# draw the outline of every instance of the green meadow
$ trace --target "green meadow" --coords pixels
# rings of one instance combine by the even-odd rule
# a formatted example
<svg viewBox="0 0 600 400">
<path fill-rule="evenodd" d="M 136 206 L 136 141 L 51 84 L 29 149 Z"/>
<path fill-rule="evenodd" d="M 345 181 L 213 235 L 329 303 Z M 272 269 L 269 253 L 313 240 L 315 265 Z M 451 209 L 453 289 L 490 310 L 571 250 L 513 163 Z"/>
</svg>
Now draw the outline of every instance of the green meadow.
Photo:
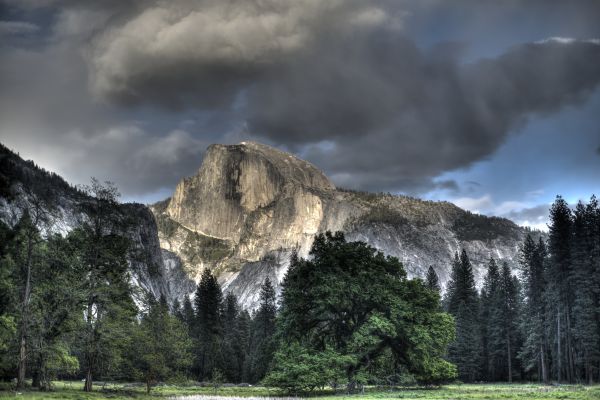
<svg viewBox="0 0 600 400">
<path fill-rule="evenodd" d="M 336 392 L 330 391 L 309 394 L 300 397 L 309 397 L 313 399 L 421 399 L 449 400 L 472 399 L 526 399 L 530 400 L 545 399 L 600 399 L 600 385 L 591 386 L 573 385 L 548 386 L 536 384 L 452 384 L 436 388 L 415 387 L 387 389 L 369 388 L 363 393 L 349 395 L 341 391 Z M 66 399 L 77 400 L 100 399 L 141 399 L 210 400 L 214 399 L 231 400 L 255 398 L 268 399 L 283 399 L 290 398 L 287 394 L 275 389 L 260 387 L 223 387 L 216 389 L 209 387 L 169 385 L 156 386 L 148 396 L 143 385 L 115 384 L 98 385 L 92 393 L 83 393 L 81 382 L 56 382 L 51 392 L 42 392 L 35 390 L 13 391 L 6 387 L 0 392 L 0 398 L 37 399 Z"/>
</svg>

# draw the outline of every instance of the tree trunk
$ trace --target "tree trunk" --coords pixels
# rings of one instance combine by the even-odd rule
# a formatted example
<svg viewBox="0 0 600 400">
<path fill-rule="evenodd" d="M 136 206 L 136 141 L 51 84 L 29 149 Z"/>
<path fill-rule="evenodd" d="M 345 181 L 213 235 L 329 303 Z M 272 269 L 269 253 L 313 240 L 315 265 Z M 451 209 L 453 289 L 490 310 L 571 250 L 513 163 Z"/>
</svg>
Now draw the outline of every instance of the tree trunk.
<svg viewBox="0 0 600 400">
<path fill-rule="evenodd" d="M 87 392 L 91 392 L 92 390 L 92 383 L 93 385 L 92 376 L 92 372 L 91 367 L 88 367 L 87 374 L 86 372 L 86 377 L 84 387 L 84 391 Z"/>
<path fill-rule="evenodd" d="M 565 315 L 566 319 L 566 325 L 567 357 L 567 361 L 568 375 L 569 383 L 574 383 L 575 379 L 574 353 L 574 349 L 572 341 L 573 341 L 571 333 L 570 312 L 568 309 Z"/>
<path fill-rule="evenodd" d="M 26 347 L 27 343 L 28 319 L 28 310 L 31 288 L 31 269 L 32 253 L 33 239 L 29 233 L 28 237 L 26 269 L 27 271 L 26 276 L 25 289 L 23 295 L 23 301 L 21 311 L 21 324 L 19 346 L 19 353 L 17 379 L 17 388 L 22 388 L 25 384 L 27 351 Z"/>
<path fill-rule="evenodd" d="M 562 362 L 561 347 L 561 339 L 560 318 L 560 307 L 557 312 L 557 379 L 558 383 L 561 383 L 561 367 Z"/>
<path fill-rule="evenodd" d="M 541 378 L 543 382 L 543 383 L 547 384 L 548 382 L 548 377 L 546 361 L 545 354 L 545 349 L 543 343 L 540 346 L 541 367 Z"/>
<path fill-rule="evenodd" d="M 147 393 L 149 396 L 151 389 L 151 384 L 150 379 L 148 379 L 146 380 L 147 386 Z"/>
<path fill-rule="evenodd" d="M 511 341 L 510 334 L 507 330 L 507 351 L 508 371 L 508 382 L 512 384 L 512 364 L 511 345 Z"/>
</svg>

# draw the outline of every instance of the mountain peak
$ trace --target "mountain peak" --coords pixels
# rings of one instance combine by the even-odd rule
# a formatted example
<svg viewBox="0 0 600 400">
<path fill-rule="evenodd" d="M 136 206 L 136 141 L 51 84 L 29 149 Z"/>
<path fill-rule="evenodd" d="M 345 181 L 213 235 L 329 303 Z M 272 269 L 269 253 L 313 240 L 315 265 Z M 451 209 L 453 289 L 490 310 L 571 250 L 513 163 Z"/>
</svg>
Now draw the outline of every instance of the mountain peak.
<svg viewBox="0 0 600 400">
<path fill-rule="evenodd" d="M 217 238 L 238 241 L 249 216 L 257 210 L 267 208 L 272 204 L 285 198 L 296 198 L 302 193 L 322 193 L 334 191 L 335 187 L 323 173 L 313 165 L 291 154 L 267 145 L 254 142 L 243 142 L 236 145 L 215 144 L 208 147 L 202 164 L 197 174 L 190 178 L 183 179 L 178 185 L 167 209 L 169 216 L 182 225 L 198 233 Z"/>
</svg>

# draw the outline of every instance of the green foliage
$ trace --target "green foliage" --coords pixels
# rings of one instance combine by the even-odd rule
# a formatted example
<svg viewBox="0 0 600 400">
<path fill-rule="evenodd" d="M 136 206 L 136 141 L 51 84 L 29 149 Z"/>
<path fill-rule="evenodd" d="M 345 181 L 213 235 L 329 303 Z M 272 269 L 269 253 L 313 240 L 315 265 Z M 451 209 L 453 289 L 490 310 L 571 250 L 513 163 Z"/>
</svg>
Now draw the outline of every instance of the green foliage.
<svg viewBox="0 0 600 400">
<path fill-rule="evenodd" d="M 245 377 L 249 382 L 254 383 L 260 381 L 266 374 L 271 364 L 276 345 L 274 336 L 276 328 L 276 298 L 274 289 L 269 278 L 267 278 L 262 285 L 259 300 L 260 305 L 251 324 L 250 331 L 249 351 L 247 355 Z"/>
<path fill-rule="evenodd" d="M 452 268 L 451 279 L 448 283 L 448 287 L 446 295 L 446 307 L 449 313 L 454 316 L 456 323 L 456 338 L 449 347 L 449 359 L 457 365 L 459 378 L 464 381 L 473 381 L 479 376 L 481 361 L 481 343 L 479 319 L 479 302 L 471 264 L 467 254 L 463 249 L 460 257 L 456 253 Z"/>
<path fill-rule="evenodd" d="M 408 220 L 398 211 L 394 209 L 387 205 L 380 204 L 370 208 L 369 211 L 359 217 L 358 221 L 355 223 L 362 224 L 375 224 L 379 223 L 391 225 L 396 227 L 401 226 L 408 224 Z"/>
<path fill-rule="evenodd" d="M 181 249 L 183 254 L 189 262 L 194 263 L 202 261 L 219 261 L 231 254 L 232 249 L 227 241 L 220 239 L 202 235 L 196 232 L 188 231 L 184 242 Z"/>
<path fill-rule="evenodd" d="M 196 344 L 194 366 L 194 370 L 200 380 L 205 379 L 211 379 L 213 369 L 222 369 L 223 364 L 222 353 L 222 344 L 223 324 L 221 308 L 222 304 L 222 293 L 220 285 L 209 269 L 205 269 L 202 275 L 200 283 L 196 292 L 195 301 L 196 320 L 193 328 L 193 332 Z"/>
<path fill-rule="evenodd" d="M 181 321 L 174 316 L 169 314 L 168 309 L 164 304 L 159 303 L 149 295 L 147 301 L 149 308 L 134 333 L 131 359 L 133 360 L 132 365 L 138 377 L 142 378 L 146 385 L 148 393 L 153 385 L 159 381 L 175 377 L 179 375 L 184 375 L 192 363 L 192 343 L 186 328 Z"/>
<path fill-rule="evenodd" d="M 440 285 L 438 276 L 433 267 L 434 266 L 429 266 L 426 276 L 426 284 L 429 289 L 439 294 L 441 293 L 441 287 Z"/>
<path fill-rule="evenodd" d="M 516 231 L 518 228 L 514 223 L 504 218 L 484 216 L 466 211 L 460 214 L 458 218 L 454 221 L 452 229 L 456 234 L 458 239 L 462 241 L 468 241 L 479 240 L 490 241 L 500 237 L 506 236 L 513 232 L 518 235 Z"/>
<path fill-rule="evenodd" d="M 387 348 L 391 351 L 397 363 L 425 381 L 429 379 L 441 380 L 454 378 L 451 369 L 446 369 L 448 376 L 441 376 L 444 368 L 432 368 L 444 356 L 447 345 L 453 338 L 453 320 L 446 314 L 439 311 L 439 296 L 430 290 L 419 280 L 407 280 L 405 271 L 397 259 L 385 256 L 362 242 L 346 242 L 343 235 L 339 232 L 334 235 L 330 233 L 316 237 L 310 252 L 311 259 L 305 260 L 293 257 L 290 268 L 284 280 L 282 306 L 279 322 L 280 349 L 285 348 L 295 341 L 303 344 L 311 354 L 329 349 L 354 361 L 344 371 L 350 387 L 370 379 L 367 372 L 368 366 L 384 354 Z M 441 374 L 432 376 L 433 371 Z"/>
<path fill-rule="evenodd" d="M 327 386 L 336 386 L 346 382 L 345 370 L 356 362 L 352 356 L 341 354 L 329 348 L 317 351 L 304 347 L 297 342 L 293 342 L 281 347 L 275 354 L 275 366 L 264 379 L 262 383 L 268 386 L 278 387 L 290 393 L 296 394 L 310 391 Z"/>
</svg>

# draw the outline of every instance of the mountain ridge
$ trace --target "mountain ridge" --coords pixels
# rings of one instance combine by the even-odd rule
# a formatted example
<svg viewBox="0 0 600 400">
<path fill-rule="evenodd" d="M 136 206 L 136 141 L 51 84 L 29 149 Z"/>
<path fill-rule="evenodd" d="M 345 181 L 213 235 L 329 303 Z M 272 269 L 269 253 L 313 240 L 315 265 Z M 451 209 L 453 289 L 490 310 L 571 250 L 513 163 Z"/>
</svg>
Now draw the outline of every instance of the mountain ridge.
<svg viewBox="0 0 600 400">
<path fill-rule="evenodd" d="M 287 269 L 288 258 L 292 251 L 298 251 L 300 256 L 307 256 L 314 235 L 328 230 L 344 232 L 349 240 L 363 240 L 387 254 L 400 258 L 410 276 L 423 276 L 429 265 L 433 265 L 444 284 L 448 279 L 453 254 L 463 248 L 472 254 L 477 278 L 481 277 L 485 263 L 491 256 L 507 262 L 516 268 L 519 245 L 529 231 L 504 218 L 483 216 L 466 211 L 449 202 L 426 201 L 406 196 L 355 191 L 335 187 L 317 167 L 281 150 L 252 142 L 243 142 L 235 145 L 211 145 L 196 175 L 181 180 L 172 197 L 150 207 L 158 222 L 161 246 L 179 255 L 186 270 L 197 281 L 202 270 L 207 267 L 215 272 L 226 291 L 233 290 L 245 306 L 254 307 L 260 283 L 268 276 L 278 285 Z M 201 254 L 189 252 L 196 242 L 212 250 Z M 295 175 L 289 172 L 289 160 L 301 169 Z"/>
</svg>

